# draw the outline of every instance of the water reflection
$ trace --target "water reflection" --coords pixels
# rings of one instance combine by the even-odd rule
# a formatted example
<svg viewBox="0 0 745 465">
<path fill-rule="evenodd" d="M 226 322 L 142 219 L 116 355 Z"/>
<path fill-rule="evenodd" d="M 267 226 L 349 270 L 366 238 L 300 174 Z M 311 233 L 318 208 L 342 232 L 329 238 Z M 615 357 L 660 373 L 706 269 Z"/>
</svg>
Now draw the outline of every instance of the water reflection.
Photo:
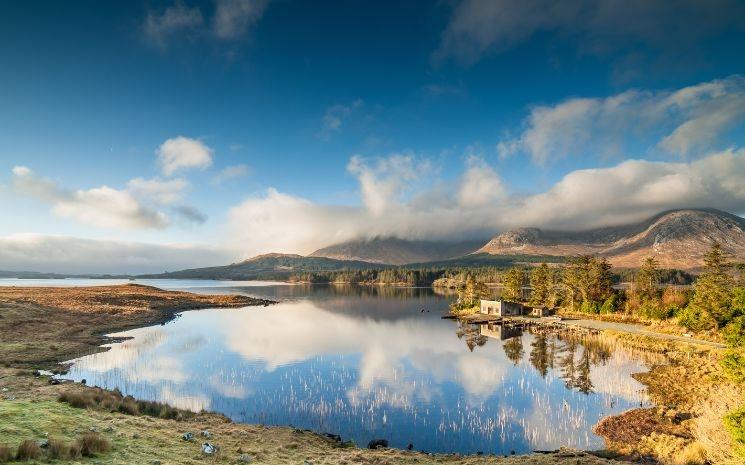
<svg viewBox="0 0 745 465">
<path fill-rule="evenodd" d="M 338 433 L 363 445 L 373 438 L 388 438 L 396 448 L 413 443 L 417 450 L 504 453 L 569 446 L 583 448 L 599 448 L 603 443 L 590 429 L 604 415 L 616 413 L 646 401 L 639 385 L 629 374 L 645 370 L 641 361 L 631 353 L 596 340 L 549 334 L 537 334 L 491 325 L 463 326 L 439 318 L 449 301 L 425 289 L 361 288 L 353 286 L 267 286 L 249 288 L 246 293 L 290 299 L 274 307 L 188 312 L 171 324 L 125 332 L 132 338 L 103 353 L 77 359 L 70 376 L 104 387 L 121 389 L 124 393 L 196 410 L 207 409 L 221 412 L 238 421 L 287 425 Z"/>
</svg>

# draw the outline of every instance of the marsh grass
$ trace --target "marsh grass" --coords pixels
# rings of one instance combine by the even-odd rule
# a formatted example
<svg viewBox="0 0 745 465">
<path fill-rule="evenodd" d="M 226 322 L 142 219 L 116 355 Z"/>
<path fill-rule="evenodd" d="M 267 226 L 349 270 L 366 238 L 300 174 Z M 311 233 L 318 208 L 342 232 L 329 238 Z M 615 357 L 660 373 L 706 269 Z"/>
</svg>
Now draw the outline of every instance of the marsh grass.
<svg viewBox="0 0 745 465">
<path fill-rule="evenodd" d="M 102 409 L 111 412 L 119 412 L 127 415 L 138 416 L 143 415 L 157 418 L 177 420 L 186 420 L 194 417 L 195 413 L 189 411 L 177 409 L 166 404 L 149 401 L 137 400 L 130 396 L 123 396 L 119 390 L 108 391 L 98 388 L 89 388 L 91 389 L 65 391 L 58 395 L 58 401 L 66 403 L 73 407 L 78 408 Z"/>
<path fill-rule="evenodd" d="M 80 455 L 87 457 L 93 457 L 108 452 L 111 448 L 109 441 L 104 437 L 98 433 L 94 432 L 88 432 L 74 442 L 76 452 L 79 450 Z"/>
<path fill-rule="evenodd" d="M 71 458 L 70 448 L 71 449 L 69 444 L 62 440 L 57 438 L 51 438 L 48 442 L 47 450 L 47 454 L 49 458 L 54 459 L 64 459 Z"/>
<path fill-rule="evenodd" d="M 4 444 L 0 444 L 0 463 L 6 463 L 12 460 L 14 457 L 13 453 L 11 449 L 8 445 Z"/>
<path fill-rule="evenodd" d="M 26 439 L 19 444 L 16 454 L 16 460 L 21 461 L 35 460 L 41 457 L 42 451 L 36 441 L 30 439 Z"/>
</svg>

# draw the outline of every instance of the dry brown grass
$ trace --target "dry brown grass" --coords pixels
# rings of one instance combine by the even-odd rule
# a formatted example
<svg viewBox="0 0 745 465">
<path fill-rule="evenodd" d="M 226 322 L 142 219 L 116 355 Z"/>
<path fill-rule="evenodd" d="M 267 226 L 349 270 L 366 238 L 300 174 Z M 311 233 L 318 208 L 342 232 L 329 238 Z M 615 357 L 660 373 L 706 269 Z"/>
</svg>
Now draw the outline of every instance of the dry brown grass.
<svg viewBox="0 0 745 465">
<path fill-rule="evenodd" d="M 142 415 L 159 418 L 177 420 L 183 420 L 193 418 L 196 414 L 192 412 L 175 408 L 163 403 L 151 401 L 137 400 L 131 396 L 124 396 L 116 389 L 112 391 L 99 388 L 67 390 L 59 394 L 58 401 L 67 403 L 76 408 L 97 408 L 111 412 L 117 412 L 135 416 Z"/>
<path fill-rule="evenodd" d="M 707 457 L 713 465 L 742 465 L 745 459 L 737 454 L 736 447 L 729 433 L 724 426 L 723 417 L 731 411 L 745 404 L 745 394 L 742 386 L 728 385 L 720 386 L 716 394 L 708 398 L 704 403 L 701 415 L 695 420 L 694 433 L 698 440 L 706 449 Z"/>
<path fill-rule="evenodd" d="M 81 455 L 85 457 L 93 457 L 107 452 L 112 448 L 108 440 L 97 432 L 88 432 L 75 441 L 76 446 L 76 450 L 79 449 Z"/>
<path fill-rule="evenodd" d="M 16 460 L 23 461 L 34 460 L 40 458 L 42 454 L 42 451 L 36 441 L 30 439 L 26 439 L 19 444 L 16 454 Z"/>
<path fill-rule="evenodd" d="M 14 455 L 11 449 L 8 445 L 4 444 L 0 444 L 0 463 L 6 463 L 10 461 L 14 458 Z"/>
<path fill-rule="evenodd" d="M 185 310 L 210 307 L 238 307 L 268 303 L 272 302 L 239 295 L 207 295 L 178 291 L 168 291 L 149 286 L 126 284 L 128 285 L 83 287 L 0 287 L 0 304 L 29 304 L 81 313 L 127 314 L 165 309 Z"/>
<path fill-rule="evenodd" d="M 166 291 L 146 286 L 133 285 L 75 288 L 0 287 L 0 353 L 4 365 L 11 367 L 57 368 L 56 363 L 103 350 L 100 346 L 104 340 L 100 335 L 169 321 L 177 312 L 208 307 L 238 307 L 252 305 L 267 305 L 270 301 L 235 295 L 202 295 L 185 292 Z"/>
<path fill-rule="evenodd" d="M 56 438 L 50 438 L 48 442 L 47 450 L 47 454 L 49 458 L 54 459 L 65 459 L 70 458 L 70 445 L 64 441 L 60 439 Z"/>
</svg>

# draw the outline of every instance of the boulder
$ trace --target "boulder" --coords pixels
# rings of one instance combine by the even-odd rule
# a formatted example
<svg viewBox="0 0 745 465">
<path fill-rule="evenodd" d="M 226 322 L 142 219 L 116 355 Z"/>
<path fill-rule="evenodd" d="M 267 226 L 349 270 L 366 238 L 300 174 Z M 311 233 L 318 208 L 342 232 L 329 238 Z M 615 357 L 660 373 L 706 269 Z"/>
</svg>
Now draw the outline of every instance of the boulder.
<svg viewBox="0 0 745 465">
<path fill-rule="evenodd" d="M 371 449 L 383 448 L 387 448 L 389 443 L 386 439 L 372 439 L 368 444 L 368 448 Z"/>
<path fill-rule="evenodd" d="M 213 455 L 217 452 L 218 448 L 217 446 L 208 442 L 204 442 L 206 443 L 203 443 L 201 449 L 203 454 L 208 455 Z"/>
<path fill-rule="evenodd" d="M 182 435 L 182 439 L 185 441 L 190 441 L 194 439 L 193 433 L 189 432 L 187 432 Z"/>
</svg>

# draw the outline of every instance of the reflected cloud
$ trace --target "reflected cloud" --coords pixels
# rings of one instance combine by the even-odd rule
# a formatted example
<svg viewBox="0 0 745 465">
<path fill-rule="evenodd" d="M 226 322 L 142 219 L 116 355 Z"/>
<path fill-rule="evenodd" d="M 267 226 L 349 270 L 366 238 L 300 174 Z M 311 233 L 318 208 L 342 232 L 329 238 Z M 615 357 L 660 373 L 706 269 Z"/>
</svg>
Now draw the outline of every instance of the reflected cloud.
<svg viewBox="0 0 745 465">
<path fill-rule="evenodd" d="M 426 290 L 410 290 L 402 295 L 340 287 L 268 286 L 255 292 L 293 293 L 294 299 L 268 308 L 221 309 L 187 312 L 171 324 L 120 333 L 134 338 L 111 346 L 110 351 L 78 359 L 69 373 L 75 379 L 87 378 L 89 384 L 120 389 L 139 398 L 156 400 L 191 410 L 214 410 L 242 422 L 287 425 L 333 432 L 362 443 L 376 437 L 387 437 L 395 447 L 404 447 L 410 442 L 425 450 L 503 453 L 560 447 L 595 448 L 603 443 L 590 429 L 600 418 L 638 405 L 646 400 L 640 386 L 629 374 L 643 370 L 640 355 L 598 338 L 571 338 L 567 335 L 531 333 L 492 325 L 457 325 L 420 310 L 447 306 L 447 301 Z"/>
</svg>

